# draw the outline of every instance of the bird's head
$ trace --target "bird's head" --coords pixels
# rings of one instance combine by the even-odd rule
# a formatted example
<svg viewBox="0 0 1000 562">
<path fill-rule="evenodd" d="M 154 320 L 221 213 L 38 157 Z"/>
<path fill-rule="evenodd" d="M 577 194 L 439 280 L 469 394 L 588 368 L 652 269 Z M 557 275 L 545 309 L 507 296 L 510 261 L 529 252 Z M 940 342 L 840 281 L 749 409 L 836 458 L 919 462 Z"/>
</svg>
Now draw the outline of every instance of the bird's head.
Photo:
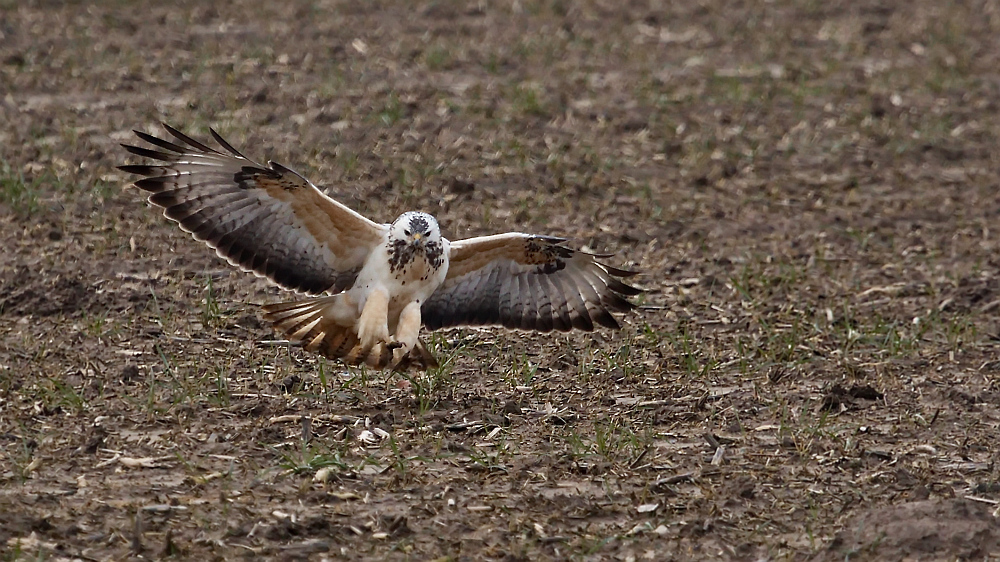
<svg viewBox="0 0 1000 562">
<path fill-rule="evenodd" d="M 440 244 L 441 236 L 439 226 L 435 218 L 429 214 L 421 212 L 406 212 L 397 218 L 390 227 L 389 238 L 394 241 L 402 241 L 409 245 L 424 247 L 433 244 Z"/>
</svg>

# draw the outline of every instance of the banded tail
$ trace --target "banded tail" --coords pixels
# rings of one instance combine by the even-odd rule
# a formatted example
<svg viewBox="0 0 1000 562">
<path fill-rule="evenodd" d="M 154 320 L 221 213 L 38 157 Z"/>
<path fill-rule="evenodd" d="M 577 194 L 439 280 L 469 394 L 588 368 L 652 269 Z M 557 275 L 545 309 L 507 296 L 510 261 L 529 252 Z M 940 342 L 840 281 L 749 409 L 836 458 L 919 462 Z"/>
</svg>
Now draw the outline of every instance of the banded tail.
<svg viewBox="0 0 1000 562">
<path fill-rule="evenodd" d="M 317 353 L 329 359 L 337 359 L 351 366 L 365 364 L 372 368 L 383 369 L 390 366 L 393 360 L 393 351 L 390 346 L 378 344 L 365 355 L 354 327 L 337 324 L 334 320 L 331 311 L 343 294 L 332 295 L 266 305 L 263 307 L 265 320 L 272 323 L 275 330 L 291 341 L 300 344 L 307 351 Z M 419 339 L 414 348 L 394 369 L 403 370 L 411 366 L 425 369 L 438 367 L 438 362 Z"/>
</svg>

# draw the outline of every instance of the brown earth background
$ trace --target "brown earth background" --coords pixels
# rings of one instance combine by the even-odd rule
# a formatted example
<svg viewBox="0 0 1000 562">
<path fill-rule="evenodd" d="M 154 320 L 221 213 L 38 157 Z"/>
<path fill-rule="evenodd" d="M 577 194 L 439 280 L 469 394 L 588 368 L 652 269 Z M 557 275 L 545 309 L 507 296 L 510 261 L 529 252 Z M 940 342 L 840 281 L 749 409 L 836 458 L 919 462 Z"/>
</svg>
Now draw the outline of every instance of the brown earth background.
<svg viewBox="0 0 1000 562">
<path fill-rule="evenodd" d="M 997 131 L 1000 90 L 1000 5 L 990 1 L 584 1 L 46 2 L 0 0 L 0 554 L 2 560 L 240 559 L 329 560 L 905 560 L 1000 559 L 998 438 L 1000 425 Z M 279 161 L 312 178 L 332 196 L 380 222 L 414 208 L 434 213 L 450 239 L 514 230 L 561 236 L 644 272 L 636 281 L 647 292 L 619 332 L 543 335 L 463 328 L 430 337 L 443 369 L 404 376 L 355 370 L 276 344 L 258 309 L 288 295 L 228 265 L 150 208 L 115 165 L 138 162 L 119 147 L 137 129 L 162 134 L 161 120 L 203 139 L 212 126 L 250 157 Z"/>
</svg>

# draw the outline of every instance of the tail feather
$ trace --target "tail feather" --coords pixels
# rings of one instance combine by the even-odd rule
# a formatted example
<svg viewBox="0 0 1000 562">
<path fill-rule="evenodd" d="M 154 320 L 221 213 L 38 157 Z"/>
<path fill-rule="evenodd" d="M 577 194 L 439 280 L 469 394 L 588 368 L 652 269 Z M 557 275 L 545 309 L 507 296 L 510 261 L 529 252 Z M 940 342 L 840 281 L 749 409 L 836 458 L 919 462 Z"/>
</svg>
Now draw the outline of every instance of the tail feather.
<svg viewBox="0 0 1000 562">
<path fill-rule="evenodd" d="M 307 351 L 318 353 L 330 359 L 341 359 L 350 364 L 358 364 L 358 362 L 350 362 L 346 359 L 354 348 L 359 347 L 359 341 L 351 326 L 340 326 L 334 322 L 331 314 L 325 314 L 329 308 L 336 305 L 340 295 L 334 295 L 289 302 L 283 302 L 264 306 L 264 319 L 272 323 L 275 330 L 294 342 L 300 342 Z"/>
<path fill-rule="evenodd" d="M 342 294 L 264 305 L 264 319 L 273 324 L 275 331 L 292 341 L 300 343 L 306 351 L 317 353 L 329 359 L 336 359 L 353 366 L 364 364 L 377 369 L 384 369 L 391 366 L 396 369 L 404 369 L 413 365 L 423 369 L 438 367 L 438 362 L 419 340 L 412 351 L 397 365 L 393 365 L 393 350 L 384 344 L 378 344 L 365 355 L 354 326 L 343 326 L 336 323 L 332 311 Z"/>
</svg>

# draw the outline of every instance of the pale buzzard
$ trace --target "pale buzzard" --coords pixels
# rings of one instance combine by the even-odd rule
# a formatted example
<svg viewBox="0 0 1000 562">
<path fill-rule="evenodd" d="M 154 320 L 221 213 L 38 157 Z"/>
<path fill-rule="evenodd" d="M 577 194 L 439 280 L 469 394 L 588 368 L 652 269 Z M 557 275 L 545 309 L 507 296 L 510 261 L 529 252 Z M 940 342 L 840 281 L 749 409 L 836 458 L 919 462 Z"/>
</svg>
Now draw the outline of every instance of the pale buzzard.
<svg viewBox="0 0 1000 562">
<path fill-rule="evenodd" d="M 264 306 L 265 316 L 279 331 L 308 350 L 352 364 L 397 368 L 413 359 L 426 366 L 436 364 L 417 336 L 422 325 L 431 330 L 460 325 L 501 325 L 508 328 L 542 331 L 593 330 L 596 324 L 616 329 L 620 326 L 610 312 L 631 310 L 634 306 L 625 298 L 642 292 L 618 279 L 636 274 L 597 261 L 610 256 L 579 252 L 562 245 L 565 239 L 511 232 L 451 242 L 442 237 L 436 218 L 423 212 L 405 212 L 390 224 L 377 224 L 330 198 L 300 174 L 272 161 L 265 167 L 245 157 L 212 129 L 213 138 L 228 152 L 218 151 L 164 124 L 177 143 L 134 131 L 156 149 L 122 145 L 131 153 L 159 161 L 155 164 L 120 166 L 123 171 L 145 176 L 134 185 L 150 193 L 149 202 L 165 209 L 163 213 L 231 263 L 311 298 Z"/>
</svg>

